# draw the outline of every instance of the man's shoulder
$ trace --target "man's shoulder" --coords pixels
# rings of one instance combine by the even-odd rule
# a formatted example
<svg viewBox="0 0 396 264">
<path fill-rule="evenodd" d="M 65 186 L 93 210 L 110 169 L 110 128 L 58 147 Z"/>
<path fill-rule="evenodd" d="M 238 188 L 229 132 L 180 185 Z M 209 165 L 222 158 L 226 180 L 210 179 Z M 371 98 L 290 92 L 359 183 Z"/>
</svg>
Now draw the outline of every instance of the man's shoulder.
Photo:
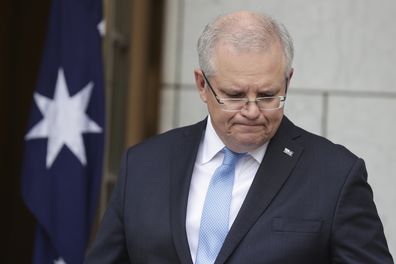
<svg viewBox="0 0 396 264">
<path fill-rule="evenodd" d="M 310 132 L 300 127 L 296 126 L 295 125 L 295 129 L 299 132 L 300 136 L 297 140 L 304 148 L 305 150 L 313 153 L 317 156 L 325 156 L 329 158 L 335 158 L 351 160 L 355 160 L 359 157 L 350 150 L 345 146 L 339 143 L 335 142 L 330 138 Z"/>
<path fill-rule="evenodd" d="M 133 146 L 129 147 L 128 152 L 149 152 L 165 150 L 167 151 L 173 146 L 183 144 L 184 141 L 191 142 L 199 142 L 205 128 L 206 124 L 206 119 L 195 124 L 176 128 L 167 131 L 147 139 Z"/>
</svg>

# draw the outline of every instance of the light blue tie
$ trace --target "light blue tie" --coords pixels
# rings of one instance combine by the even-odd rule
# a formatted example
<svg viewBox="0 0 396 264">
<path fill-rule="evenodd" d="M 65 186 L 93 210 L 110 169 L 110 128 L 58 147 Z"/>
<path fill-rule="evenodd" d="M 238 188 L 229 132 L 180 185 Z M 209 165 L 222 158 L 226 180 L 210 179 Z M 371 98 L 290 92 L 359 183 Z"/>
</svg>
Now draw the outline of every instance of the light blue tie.
<svg viewBox="0 0 396 264">
<path fill-rule="evenodd" d="M 216 170 L 212 177 L 207 191 L 202 214 L 199 236 L 198 248 L 197 251 L 196 264 L 213 264 L 221 248 L 229 230 L 229 211 L 231 202 L 235 171 L 235 166 L 239 158 L 243 156 L 244 154 L 234 152 L 225 147 L 223 150 L 224 154 L 224 158 L 223 162 Z"/>
</svg>

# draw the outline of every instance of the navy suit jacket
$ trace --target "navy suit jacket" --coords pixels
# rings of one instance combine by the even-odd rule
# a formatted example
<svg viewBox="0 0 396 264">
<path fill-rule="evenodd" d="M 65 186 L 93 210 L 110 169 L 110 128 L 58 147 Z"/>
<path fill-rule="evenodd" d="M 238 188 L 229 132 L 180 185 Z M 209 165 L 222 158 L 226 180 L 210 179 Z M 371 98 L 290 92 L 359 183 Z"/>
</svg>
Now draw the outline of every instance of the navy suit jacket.
<svg viewBox="0 0 396 264">
<path fill-rule="evenodd" d="M 276 135 L 271 139 L 265 155 L 243 204 L 231 228 L 215 263 L 283 264 L 368 263 L 388 264 L 393 262 L 387 247 L 382 225 L 373 201 L 372 191 L 367 182 L 367 174 L 363 160 L 359 158 L 340 145 L 336 145 L 325 139 L 307 132 L 297 127 L 284 117 Z M 129 149 L 125 155 L 119 179 L 102 222 L 95 242 L 86 259 L 86 264 L 115 263 L 158 263 L 163 264 L 192 263 L 185 228 L 186 210 L 190 182 L 198 149 L 206 124 L 205 120 L 197 124 L 173 130 L 148 140 Z"/>
</svg>

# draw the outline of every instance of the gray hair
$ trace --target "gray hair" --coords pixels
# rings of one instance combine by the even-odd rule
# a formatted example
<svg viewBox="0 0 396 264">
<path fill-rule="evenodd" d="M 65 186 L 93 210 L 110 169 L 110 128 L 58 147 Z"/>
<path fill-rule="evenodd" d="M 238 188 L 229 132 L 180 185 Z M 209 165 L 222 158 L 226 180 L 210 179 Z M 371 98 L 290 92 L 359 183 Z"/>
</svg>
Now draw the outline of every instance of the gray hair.
<svg viewBox="0 0 396 264">
<path fill-rule="evenodd" d="M 242 12 L 233 13 L 220 16 L 206 26 L 198 40 L 197 47 L 200 68 L 209 76 L 215 75 L 215 67 L 212 60 L 215 47 L 220 40 L 232 45 L 238 51 L 265 51 L 269 49 L 274 42 L 278 42 L 282 47 L 286 63 L 285 74 L 287 75 L 291 68 L 294 55 L 293 41 L 284 25 L 278 22 L 267 14 L 251 12 L 252 11 L 240 11 Z"/>
</svg>

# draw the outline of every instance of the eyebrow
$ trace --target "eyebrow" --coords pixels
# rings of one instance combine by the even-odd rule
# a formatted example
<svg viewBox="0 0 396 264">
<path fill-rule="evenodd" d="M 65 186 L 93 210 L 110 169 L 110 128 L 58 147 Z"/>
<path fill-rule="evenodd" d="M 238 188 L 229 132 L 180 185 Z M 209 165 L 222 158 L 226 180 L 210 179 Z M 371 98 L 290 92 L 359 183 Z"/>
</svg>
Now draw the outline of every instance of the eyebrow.
<svg viewBox="0 0 396 264">
<path fill-rule="evenodd" d="M 275 95 L 279 93 L 282 89 L 281 87 L 276 87 L 278 88 L 273 87 L 269 87 L 271 88 L 265 90 L 261 90 L 257 91 L 257 94 L 262 94 Z"/>
<path fill-rule="evenodd" d="M 230 87 L 217 86 L 217 89 L 221 92 L 226 93 L 230 92 L 241 93 L 245 93 L 248 91 L 246 90 L 248 89 L 239 87 L 233 86 L 235 87 L 229 86 Z M 282 87 L 276 87 L 270 86 L 272 87 L 264 88 L 258 88 L 258 91 L 257 89 L 256 94 L 275 94 L 279 93 L 282 89 Z"/>
<path fill-rule="evenodd" d="M 221 92 L 230 92 L 245 93 L 246 91 L 247 90 L 243 88 L 231 87 L 232 86 L 226 87 L 218 86 L 217 89 Z"/>
</svg>

